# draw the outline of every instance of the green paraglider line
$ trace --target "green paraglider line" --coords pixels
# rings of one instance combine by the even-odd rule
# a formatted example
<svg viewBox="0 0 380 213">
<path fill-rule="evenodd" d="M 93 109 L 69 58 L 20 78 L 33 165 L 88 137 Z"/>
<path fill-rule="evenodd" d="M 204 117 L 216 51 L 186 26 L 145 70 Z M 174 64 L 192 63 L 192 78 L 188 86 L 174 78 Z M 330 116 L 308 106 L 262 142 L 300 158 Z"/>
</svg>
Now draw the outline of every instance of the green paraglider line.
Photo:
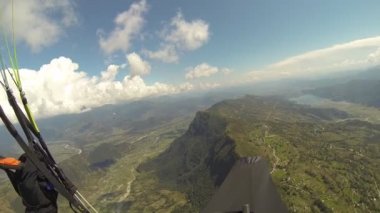
<svg viewBox="0 0 380 213">
<path fill-rule="evenodd" d="M 11 64 L 12 71 L 7 67 L 1 51 L 0 52 L 1 75 L 3 80 L 0 84 L 4 87 L 10 104 L 15 113 L 18 120 L 27 139 L 27 142 L 32 146 L 27 146 L 24 140 L 17 132 L 13 125 L 7 117 L 0 105 L 0 115 L 1 119 L 11 134 L 24 151 L 32 160 L 35 165 L 42 173 L 54 186 L 58 192 L 69 200 L 71 208 L 74 203 L 75 208 L 81 212 L 88 213 L 90 209 L 97 213 L 96 209 L 80 194 L 76 187 L 65 175 L 62 170 L 58 167 L 45 142 L 41 134 L 30 109 L 24 92 L 22 88 L 22 84 L 20 76 L 19 68 L 16 45 L 14 21 L 14 1 L 12 0 L 12 34 L 13 54 L 12 54 L 6 33 L 3 30 L 3 43 L 6 47 L 10 64 Z M 19 106 L 12 92 L 7 79 L 7 72 L 11 77 L 18 90 L 26 115 L 24 113 Z M 38 159 L 40 158 L 36 156 L 42 156 L 42 162 Z M 74 208 L 72 208 L 74 212 L 76 212 Z"/>
<path fill-rule="evenodd" d="M 31 111 L 24 93 L 22 88 L 22 84 L 20 76 L 17 56 L 16 43 L 15 35 L 14 20 L 14 1 L 12 0 L 12 32 L 13 52 L 13 58 L 9 47 L 8 39 L 4 33 L 4 38 L 6 45 L 10 62 L 15 76 L 11 75 L 19 91 L 20 98 L 22 101 L 26 114 L 34 129 L 39 133 L 40 131 L 37 124 Z"/>
</svg>

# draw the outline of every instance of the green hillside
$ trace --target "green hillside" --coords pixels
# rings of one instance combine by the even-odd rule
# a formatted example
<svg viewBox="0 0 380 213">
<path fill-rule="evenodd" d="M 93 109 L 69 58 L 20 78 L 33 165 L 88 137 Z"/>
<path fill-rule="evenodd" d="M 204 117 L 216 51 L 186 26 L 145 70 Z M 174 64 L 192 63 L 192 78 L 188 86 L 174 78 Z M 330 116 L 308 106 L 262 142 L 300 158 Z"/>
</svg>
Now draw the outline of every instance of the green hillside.
<svg viewBox="0 0 380 213">
<path fill-rule="evenodd" d="M 272 176 L 284 201 L 291 212 L 380 212 L 380 191 L 378 187 L 380 182 L 379 158 L 380 146 L 380 125 L 356 119 L 348 113 L 333 109 L 322 109 L 298 105 L 281 99 L 247 96 L 239 99 L 222 101 L 206 110 L 200 111 L 193 117 L 190 109 L 175 115 L 170 114 L 170 107 L 166 110 L 163 104 L 135 114 L 135 123 L 127 125 L 119 125 L 121 117 L 109 122 L 109 126 L 92 127 L 72 136 L 82 143 L 74 143 L 67 148 L 63 142 L 56 144 L 53 149 L 61 152 L 63 161 L 60 163 L 67 175 L 78 185 L 80 190 L 100 212 L 198 212 L 205 206 L 222 182 L 234 163 L 239 157 L 261 155 L 270 161 Z M 0 202 L 4 212 L 22 212 L 20 201 L 8 182 L 2 181 Z M 60 212 L 71 212 L 66 201 L 60 199 Z M 139 132 L 135 129 L 134 124 L 144 125 Z M 76 126 L 82 126 L 89 120 L 83 119 Z M 161 122 L 149 122 L 160 117 Z"/>
<path fill-rule="evenodd" d="M 177 212 L 193 212 L 202 209 L 220 184 L 235 161 L 239 157 L 260 155 L 269 159 L 272 165 L 272 175 L 283 199 L 291 212 L 350 212 L 355 211 L 359 212 L 380 211 L 378 184 L 380 180 L 380 159 L 378 154 L 380 150 L 380 126 L 363 121 L 348 119 L 349 115 L 343 112 L 332 109 L 317 109 L 294 104 L 276 99 L 262 98 L 248 96 L 241 99 L 225 101 L 215 105 L 208 110 L 198 113 L 186 133 L 175 141 L 166 151 L 157 158 L 140 166 L 140 170 L 159 178 L 161 189 L 176 189 L 186 194 L 190 201 Z"/>
</svg>

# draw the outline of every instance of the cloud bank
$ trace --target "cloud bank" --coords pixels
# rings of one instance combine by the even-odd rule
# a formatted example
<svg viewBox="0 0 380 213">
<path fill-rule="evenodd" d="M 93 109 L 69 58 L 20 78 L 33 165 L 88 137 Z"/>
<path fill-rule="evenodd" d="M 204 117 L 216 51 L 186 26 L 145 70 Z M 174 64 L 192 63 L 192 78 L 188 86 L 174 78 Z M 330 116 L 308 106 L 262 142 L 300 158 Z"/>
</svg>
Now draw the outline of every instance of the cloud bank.
<svg viewBox="0 0 380 213">
<path fill-rule="evenodd" d="M 51 116 L 61 114 L 82 112 L 82 110 L 100 106 L 106 104 L 112 104 L 128 100 L 133 100 L 149 96 L 155 96 L 173 94 L 187 91 L 194 89 L 193 85 L 187 83 L 180 85 L 171 85 L 158 82 L 148 86 L 139 75 L 132 76 L 126 74 L 122 80 L 114 80 L 120 70 L 120 66 L 116 65 L 111 65 L 98 76 L 88 76 L 86 72 L 79 71 L 79 65 L 68 58 L 62 57 L 53 59 L 49 64 L 43 65 L 39 70 L 21 69 L 20 73 L 25 91 L 32 111 L 38 118 Z M 4 95 L 0 95 L 0 102 L 9 115 L 14 115 L 8 110 L 11 110 Z"/>
<path fill-rule="evenodd" d="M 143 16 L 148 8 L 147 4 L 145 0 L 141 0 L 132 4 L 128 10 L 118 14 L 114 21 L 115 23 L 115 28 L 105 37 L 102 35 L 100 35 L 99 44 L 101 48 L 105 54 L 111 54 L 117 51 L 127 52 L 130 48 L 132 40 L 138 36 L 141 31 L 145 21 Z"/>
<path fill-rule="evenodd" d="M 276 63 L 270 65 L 262 69 L 254 70 L 249 73 L 250 79 L 255 81 L 260 80 L 268 80 L 288 78 L 307 78 L 314 77 L 347 71 L 360 70 L 364 70 L 374 66 L 380 65 L 380 36 L 378 37 L 366 38 L 332 46 L 327 48 L 317 50 L 305 53 L 297 56 L 291 57 Z"/>
<path fill-rule="evenodd" d="M 57 42 L 64 34 L 65 29 L 74 25 L 78 22 L 74 7 L 70 0 L 61 0 L 57 1 L 43 0 L 16 0 L 18 1 L 13 1 L 15 10 L 14 21 L 14 31 L 17 41 L 26 43 L 34 52 L 40 51 L 43 48 L 51 45 Z M 5 30 L 8 35 L 12 35 L 12 1 L 0 1 L 0 7 L 3 13 L 0 13 L 0 19 L 3 24 L 7 24 L 6 26 L 2 26 L 1 30 Z"/>
</svg>

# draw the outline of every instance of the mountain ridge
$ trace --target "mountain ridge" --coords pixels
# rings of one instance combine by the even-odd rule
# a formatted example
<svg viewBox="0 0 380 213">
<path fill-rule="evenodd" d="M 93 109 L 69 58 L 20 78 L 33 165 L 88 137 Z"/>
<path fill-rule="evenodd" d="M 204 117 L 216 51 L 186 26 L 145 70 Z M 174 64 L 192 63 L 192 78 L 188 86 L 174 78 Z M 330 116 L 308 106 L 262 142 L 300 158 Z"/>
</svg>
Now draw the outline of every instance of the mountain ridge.
<svg viewBox="0 0 380 213">
<path fill-rule="evenodd" d="M 361 136 L 363 131 L 375 134 L 375 138 L 380 136 L 380 127 L 364 121 L 348 120 L 337 124 L 335 120 L 343 120 L 351 116 L 346 113 L 332 109 L 318 109 L 295 104 L 276 98 L 266 98 L 250 96 L 239 99 L 223 101 L 214 105 L 206 111 L 198 112 L 186 133 L 172 143 L 169 148 L 156 158 L 138 167 L 140 172 L 153 172 L 160 180 L 161 187 L 173 190 L 178 190 L 187 194 L 189 201 L 183 208 L 178 209 L 178 212 L 192 212 L 201 210 L 205 206 L 222 182 L 235 161 L 241 157 L 250 156 L 262 156 L 269 160 L 271 165 L 273 178 L 283 199 L 291 211 L 300 211 L 309 206 L 309 211 L 320 211 L 338 209 L 343 210 L 349 210 L 347 201 L 343 199 L 333 200 L 339 193 L 340 185 L 331 178 L 338 174 L 353 184 L 357 184 L 357 178 L 362 178 L 364 173 L 356 172 L 354 177 L 347 176 L 345 171 L 361 169 L 353 166 L 346 160 L 353 149 L 358 162 L 367 161 L 372 163 L 366 165 L 367 169 L 374 169 L 377 163 L 375 150 L 379 149 L 379 143 L 368 143 L 375 140 Z M 374 183 L 366 183 L 366 189 L 375 194 Z M 327 202 L 315 196 L 322 193 L 321 189 L 325 193 Z M 373 205 L 372 201 L 365 202 L 372 209 L 379 209 L 380 206 Z M 362 189 L 351 186 L 355 190 L 359 191 L 364 197 L 366 192 Z M 338 164 L 345 172 L 335 171 Z M 354 199 L 348 202 L 359 202 Z M 322 164 L 324 169 L 320 168 Z"/>
<path fill-rule="evenodd" d="M 369 106 L 380 107 L 380 96 L 378 92 L 380 89 L 380 80 L 356 79 L 357 80 L 352 80 L 348 82 L 326 87 L 321 87 L 309 90 L 305 90 L 304 93 L 310 94 L 324 98 L 330 99 L 334 101 L 344 101 L 356 103 L 365 105 Z"/>
</svg>

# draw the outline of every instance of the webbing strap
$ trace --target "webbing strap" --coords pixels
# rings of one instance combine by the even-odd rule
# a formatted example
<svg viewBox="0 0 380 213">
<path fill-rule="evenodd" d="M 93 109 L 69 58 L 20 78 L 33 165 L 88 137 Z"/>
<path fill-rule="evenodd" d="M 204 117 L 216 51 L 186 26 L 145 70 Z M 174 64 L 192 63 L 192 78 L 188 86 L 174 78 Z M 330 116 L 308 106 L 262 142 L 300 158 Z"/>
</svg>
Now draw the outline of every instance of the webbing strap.
<svg viewBox="0 0 380 213">
<path fill-rule="evenodd" d="M 28 127 L 23 131 L 28 131 L 30 135 L 30 133 L 28 129 L 37 137 L 39 143 L 35 143 L 34 140 L 31 142 L 34 148 L 41 153 L 45 163 L 52 167 L 53 170 L 60 180 L 65 186 L 69 191 L 75 192 L 77 189 L 75 185 L 65 176 L 62 170 L 58 167 L 47 146 L 42 136 L 33 126 L 26 116 L 19 107 L 17 103 L 14 102 L 12 106 L 12 107 L 16 108 L 16 110 L 20 116 L 20 118 L 27 124 L 24 126 Z M 10 91 L 9 94 L 8 93 L 6 94 L 12 96 L 14 97 L 12 93 Z"/>
<path fill-rule="evenodd" d="M 41 146 L 49 159 L 54 166 L 56 163 L 45 142 L 41 134 L 37 128 L 36 130 L 36 125 L 34 121 L 30 121 L 30 119 L 28 119 L 24 113 L 21 113 L 21 115 L 24 121 L 26 121 L 27 126 L 30 131 L 36 136 Z M 23 92 L 22 94 L 22 101 L 25 107 L 26 104 L 27 106 L 27 100 Z M 10 91 L 10 95 L 11 95 L 14 97 L 12 93 Z M 17 103 L 16 107 L 20 108 Z M 19 111 L 21 111 L 20 109 Z M 8 93 L 7 94 L 8 96 Z M 28 114 L 28 111 L 27 112 Z"/>
<path fill-rule="evenodd" d="M 13 97 L 12 91 L 8 88 L 7 87 L 6 92 L 8 99 L 8 101 L 11 106 L 12 107 L 19 122 L 24 132 L 30 146 L 32 146 L 33 138 L 29 130 L 25 121 L 21 115 L 22 114 L 23 114 L 16 101 L 14 95 Z"/>
<path fill-rule="evenodd" d="M 10 133 L 15 139 L 16 141 L 26 154 L 33 164 L 46 178 L 55 188 L 56 190 L 70 202 L 77 207 L 81 208 L 80 203 L 79 205 L 77 201 L 73 196 L 75 192 L 70 193 L 63 185 L 62 183 L 57 180 L 57 178 L 52 175 L 52 171 L 51 171 L 47 168 L 46 164 L 42 163 L 39 158 L 33 150 L 25 143 L 23 139 L 18 133 L 15 127 L 14 126 L 7 117 L 4 112 L 2 107 L 0 105 L 0 117 L 6 127 Z M 21 120 L 19 124 L 23 123 Z"/>
</svg>

